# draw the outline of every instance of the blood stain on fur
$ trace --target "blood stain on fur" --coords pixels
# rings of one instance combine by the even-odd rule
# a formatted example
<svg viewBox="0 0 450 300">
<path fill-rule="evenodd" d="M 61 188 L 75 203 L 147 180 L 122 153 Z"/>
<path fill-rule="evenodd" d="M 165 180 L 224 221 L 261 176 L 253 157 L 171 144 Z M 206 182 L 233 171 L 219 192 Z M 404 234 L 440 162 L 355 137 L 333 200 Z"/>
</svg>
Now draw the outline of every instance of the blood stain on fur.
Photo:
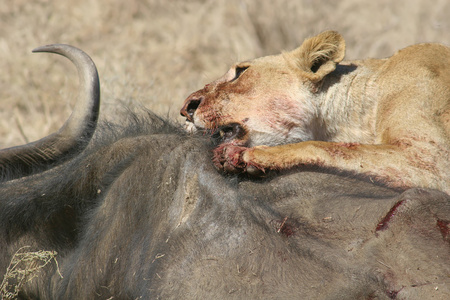
<svg viewBox="0 0 450 300">
<path fill-rule="evenodd" d="M 397 291 L 393 290 L 394 291 L 387 291 L 386 293 L 389 298 L 392 299 L 396 299 L 398 294 L 401 290 L 401 289 Z"/>
<path fill-rule="evenodd" d="M 442 235 L 444 239 L 445 240 L 449 239 L 450 229 L 450 221 L 440 220 L 438 219 L 436 224 Z"/>
<path fill-rule="evenodd" d="M 383 231 L 387 229 L 388 228 L 388 224 L 394 215 L 395 216 L 397 213 L 397 209 L 406 201 L 404 200 L 397 202 L 389 211 L 386 215 L 378 224 L 375 231 Z"/>
<path fill-rule="evenodd" d="M 278 233 L 284 234 L 287 237 L 294 235 L 297 229 L 291 224 L 287 222 L 288 218 L 289 217 L 286 217 L 282 220 L 272 220 L 271 223 L 275 226 L 277 234 Z"/>
</svg>

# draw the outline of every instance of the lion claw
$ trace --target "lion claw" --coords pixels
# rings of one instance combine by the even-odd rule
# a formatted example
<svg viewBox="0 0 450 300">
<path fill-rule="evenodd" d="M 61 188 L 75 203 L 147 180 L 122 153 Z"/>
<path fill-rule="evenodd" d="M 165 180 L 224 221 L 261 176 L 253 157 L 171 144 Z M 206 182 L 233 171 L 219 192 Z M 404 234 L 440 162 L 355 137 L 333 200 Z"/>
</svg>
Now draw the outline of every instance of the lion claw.
<svg viewBox="0 0 450 300">
<path fill-rule="evenodd" d="M 213 150 L 214 154 L 213 161 L 217 169 L 222 170 L 228 173 L 235 173 L 233 174 L 245 172 L 247 164 L 242 158 L 242 153 L 249 148 L 228 144 L 224 144 Z"/>
<path fill-rule="evenodd" d="M 259 176 L 264 173 L 264 169 L 244 158 L 250 156 L 243 154 L 248 154 L 252 152 L 253 149 L 232 144 L 224 144 L 215 149 L 214 150 L 214 154 L 213 161 L 217 169 L 222 170 L 227 173 L 236 174 L 243 173 L 247 173 L 253 176 Z"/>
</svg>

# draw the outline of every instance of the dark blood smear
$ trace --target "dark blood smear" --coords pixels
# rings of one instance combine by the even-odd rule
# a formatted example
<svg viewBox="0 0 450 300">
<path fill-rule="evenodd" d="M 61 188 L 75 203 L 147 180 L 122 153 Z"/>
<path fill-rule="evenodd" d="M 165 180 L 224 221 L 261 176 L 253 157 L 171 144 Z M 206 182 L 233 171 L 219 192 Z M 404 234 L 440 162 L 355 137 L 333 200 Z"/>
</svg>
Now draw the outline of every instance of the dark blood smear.
<svg viewBox="0 0 450 300">
<path fill-rule="evenodd" d="M 379 222 L 376 228 L 376 231 L 382 231 L 387 229 L 388 228 L 388 224 L 392 217 L 396 215 L 397 212 L 396 211 L 399 206 L 402 205 L 405 200 L 403 200 L 398 202 L 390 209 L 390 210 L 386 215 L 381 222 Z"/>
<path fill-rule="evenodd" d="M 289 237 L 295 233 L 295 231 L 294 227 L 289 224 L 285 223 L 280 229 L 280 232 L 284 234 L 285 236 Z"/>
<path fill-rule="evenodd" d="M 450 221 L 440 220 L 438 219 L 436 224 L 440 231 L 444 239 L 447 239 L 449 234 L 450 234 Z"/>
</svg>

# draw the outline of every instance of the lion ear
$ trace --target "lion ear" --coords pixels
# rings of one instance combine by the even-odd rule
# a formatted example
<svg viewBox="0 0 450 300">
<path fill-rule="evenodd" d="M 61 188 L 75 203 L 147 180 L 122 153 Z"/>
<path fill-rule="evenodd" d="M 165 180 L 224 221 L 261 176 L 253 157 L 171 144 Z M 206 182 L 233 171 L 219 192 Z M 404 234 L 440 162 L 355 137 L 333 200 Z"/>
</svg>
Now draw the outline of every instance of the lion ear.
<svg viewBox="0 0 450 300">
<path fill-rule="evenodd" d="M 303 75 L 313 82 L 317 82 L 323 79 L 326 75 L 335 70 L 336 64 L 342 61 L 345 55 L 345 42 L 343 37 L 338 32 L 332 31 L 325 31 L 314 37 L 305 40 L 299 48 L 285 54 L 288 60 L 292 62 L 295 67 L 300 69 Z"/>
</svg>

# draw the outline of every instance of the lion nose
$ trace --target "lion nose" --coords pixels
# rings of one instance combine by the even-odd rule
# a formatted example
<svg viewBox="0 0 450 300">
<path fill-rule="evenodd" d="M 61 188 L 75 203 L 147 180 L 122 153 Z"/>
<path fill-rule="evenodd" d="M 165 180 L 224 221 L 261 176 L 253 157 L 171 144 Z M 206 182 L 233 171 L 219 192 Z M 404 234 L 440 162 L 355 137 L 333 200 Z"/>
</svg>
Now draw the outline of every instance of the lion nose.
<svg viewBox="0 0 450 300">
<path fill-rule="evenodd" d="M 180 113 L 181 115 L 186 117 L 189 121 L 193 122 L 193 116 L 195 112 L 199 106 L 203 101 L 204 97 L 198 97 L 200 98 L 191 97 L 193 98 L 188 98 L 185 102 L 184 106 L 183 107 L 180 111 Z"/>
</svg>

